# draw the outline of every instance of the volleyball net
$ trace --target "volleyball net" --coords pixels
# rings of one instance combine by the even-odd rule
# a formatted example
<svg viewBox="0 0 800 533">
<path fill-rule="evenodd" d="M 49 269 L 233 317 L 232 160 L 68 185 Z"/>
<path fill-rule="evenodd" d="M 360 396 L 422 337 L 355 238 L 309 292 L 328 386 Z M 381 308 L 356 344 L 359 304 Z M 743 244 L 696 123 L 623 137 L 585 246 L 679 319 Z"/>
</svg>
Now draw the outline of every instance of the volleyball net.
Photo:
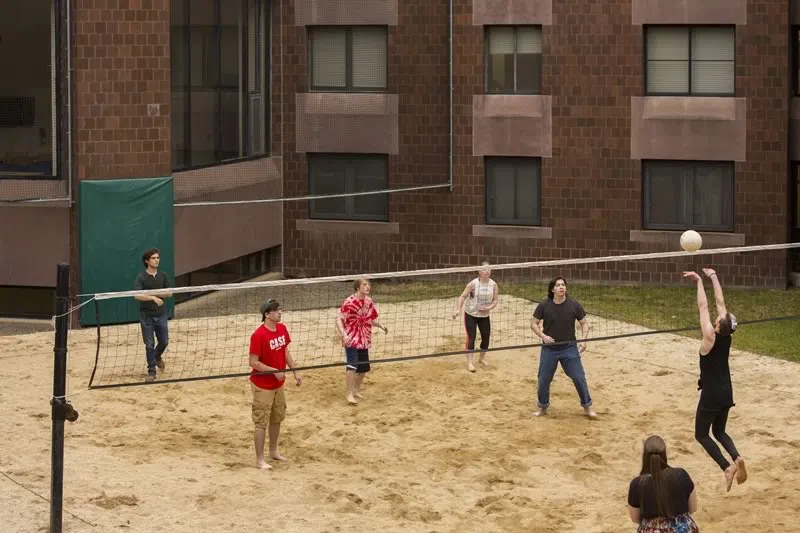
<svg viewBox="0 0 800 533">
<path fill-rule="evenodd" d="M 378 321 L 389 329 L 387 334 L 374 327 L 369 359 L 374 363 L 468 354 L 463 311 L 456 312 L 458 299 L 469 283 L 477 278 L 478 265 L 464 267 L 299 279 L 291 279 L 173 288 L 170 293 L 181 302 L 168 307 L 168 344 L 156 383 L 233 377 L 249 375 L 249 338 L 262 321 L 260 306 L 268 299 L 278 300 L 291 338 L 290 350 L 299 370 L 344 366 L 344 353 L 335 324 L 342 301 L 354 292 L 353 280 L 366 277 L 372 283 L 371 296 L 379 313 Z M 797 243 L 704 250 L 695 253 L 671 252 L 491 265 L 491 277 L 498 286 L 498 305 L 490 312 L 491 328 L 489 352 L 533 349 L 541 344 L 530 328 L 534 307 L 547 296 L 548 281 L 557 276 L 566 277 L 569 295 L 585 308 L 590 327 L 589 344 L 626 337 L 670 333 L 699 334 L 695 283 L 683 278 L 682 271 L 715 268 L 721 280 L 728 309 L 736 315 L 741 329 L 757 323 L 800 319 L 800 309 L 785 289 L 768 289 L 771 272 L 785 272 L 787 249 L 800 247 Z M 98 325 L 96 359 L 89 385 L 90 389 L 144 384 L 147 373 L 145 349 L 135 296 L 157 291 L 127 291 L 83 295 L 82 305 L 93 306 Z M 712 321 L 716 317 L 711 283 L 704 275 Z"/>
</svg>

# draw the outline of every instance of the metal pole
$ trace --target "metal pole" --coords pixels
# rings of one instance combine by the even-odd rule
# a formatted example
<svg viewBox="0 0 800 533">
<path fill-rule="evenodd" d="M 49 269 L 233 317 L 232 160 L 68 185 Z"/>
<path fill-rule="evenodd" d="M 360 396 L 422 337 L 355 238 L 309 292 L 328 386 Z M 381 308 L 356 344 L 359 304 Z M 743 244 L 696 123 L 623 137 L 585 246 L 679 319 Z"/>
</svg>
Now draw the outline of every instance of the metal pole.
<svg viewBox="0 0 800 533">
<path fill-rule="evenodd" d="M 51 401 L 52 411 L 51 487 L 50 508 L 50 533 L 62 533 L 63 493 L 64 441 L 64 421 L 68 420 L 74 422 L 77 418 L 77 413 L 66 400 L 67 344 L 67 339 L 70 319 L 69 314 L 70 303 L 69 296 L 70 272 L 69 265 L 62 263 L 57 266 L 54 361 L 53 397 Z"/>
</svg>

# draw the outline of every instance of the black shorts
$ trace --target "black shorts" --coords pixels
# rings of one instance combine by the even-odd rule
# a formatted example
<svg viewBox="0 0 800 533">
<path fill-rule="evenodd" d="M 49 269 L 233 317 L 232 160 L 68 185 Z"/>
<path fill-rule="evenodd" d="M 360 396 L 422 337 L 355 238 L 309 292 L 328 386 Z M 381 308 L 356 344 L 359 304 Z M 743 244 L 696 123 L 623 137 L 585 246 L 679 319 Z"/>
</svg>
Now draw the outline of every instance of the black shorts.
<svg viewBox="0 0 800 533">
<path fill-rule="evenodd" d="M 365 373 L 370 371 L 369 358 L 369 353 L 368 349 L 360 349 L 347 347 L 349 348 L 345 348 L 346 362 L 346 369 L 351 370 L 355 370 L 356 373 Z"/>
</svg>

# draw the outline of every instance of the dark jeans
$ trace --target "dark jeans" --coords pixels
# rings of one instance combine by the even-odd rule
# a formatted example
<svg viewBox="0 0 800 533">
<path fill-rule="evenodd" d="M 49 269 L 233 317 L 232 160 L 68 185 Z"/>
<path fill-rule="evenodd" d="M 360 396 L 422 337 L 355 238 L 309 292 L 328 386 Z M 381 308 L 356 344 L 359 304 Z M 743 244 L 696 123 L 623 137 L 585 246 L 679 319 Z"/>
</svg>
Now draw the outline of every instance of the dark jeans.
<svg viewBox="0 0 800 533">
<path fill-rule="evenodd" d="M 156 374 L 156 363 L 162 356 L 168 345 L 169 340 L 168 333 L 168 317 L 166 313 L 159 316 L 151 316 L 144 313 L 140 313 L 140 321 L 142 336 L 146 350 L 146 357 L 148 370 L 148 374 Z M 156 347 L 155 340 L 156 338 L 158 342 Z"/>
<path fill-rule="evenodd" d="M 483 351 L 487 350 L 489 346 L 491 331 L 491 323 L 489 317 L 475 317 L 466 313 L 464 315 L 465 327 L 467 335 L 467 344 L 466 348 L 470 351 L 475 349 L 476 336 L 478 329 L 480 332 L 481 339 L 480 348 Z"/>
<path fill-rule="evenodd" d="M 573 381 L 583 407 L 588 407 L 592 405 L 592 400 L 590 396 L 588 387 L 577 344 L 554 347 L 542 346 L 539 363 L 538 380 L 538 408 L 545 409 L 549 408 L 550 387 L 559 363 L 566 374 Z"/>
<path fill-rule="evenodd" d="M 726 426 L 729 412 L 729 408 L 718 410 L 706 410 L 702 409 L 698 405 L 695 422 L 695 438 L 720 467 L 724 472 L 730 465 L 715 442 L 709 435 L 709 429 L 713 433 L 714 439 L 722 445 L 734 461 L 740 456 L 732 439 L 726 432 Z"/>
</svg>

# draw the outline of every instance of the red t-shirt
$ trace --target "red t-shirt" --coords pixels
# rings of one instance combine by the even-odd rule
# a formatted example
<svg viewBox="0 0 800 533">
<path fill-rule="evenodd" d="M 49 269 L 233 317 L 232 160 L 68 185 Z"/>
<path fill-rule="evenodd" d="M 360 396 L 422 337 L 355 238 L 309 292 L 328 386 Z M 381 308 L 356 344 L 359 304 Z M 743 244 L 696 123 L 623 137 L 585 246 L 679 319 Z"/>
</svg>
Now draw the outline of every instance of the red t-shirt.
<svg viewBox="0 0 800 533">
<path fill-rule="evenodd" d="M 286 350 L 291 341 L 287 328 L 283 323 L 277 323 L 275 332 L 262 325 L 257 328 L 251 336 L 249 354 L 258 356 L 260 362 L 270 367 L 282 370 L 286 369 Z M 254 375 L 258 370 L 252 369 L 251 382 L 260 388 L 270 390 L 279 388 L 283 385 L 285 380 L 278 380 L 274 374 L 266 374 Z"/>
<path fill-rule="evenodd" d="M 349 347 L 360 349 L 369 349 L 371 345 L 372 327 L 372 321 L 378 319 L 378 312 L 369 296 L 365 296 L 363 300 L 360 299 L 354 294 L 345 299 L 339 311 L 343 322 L 345 334 L 349 337 L 350 341 Z"/>
</svg>

